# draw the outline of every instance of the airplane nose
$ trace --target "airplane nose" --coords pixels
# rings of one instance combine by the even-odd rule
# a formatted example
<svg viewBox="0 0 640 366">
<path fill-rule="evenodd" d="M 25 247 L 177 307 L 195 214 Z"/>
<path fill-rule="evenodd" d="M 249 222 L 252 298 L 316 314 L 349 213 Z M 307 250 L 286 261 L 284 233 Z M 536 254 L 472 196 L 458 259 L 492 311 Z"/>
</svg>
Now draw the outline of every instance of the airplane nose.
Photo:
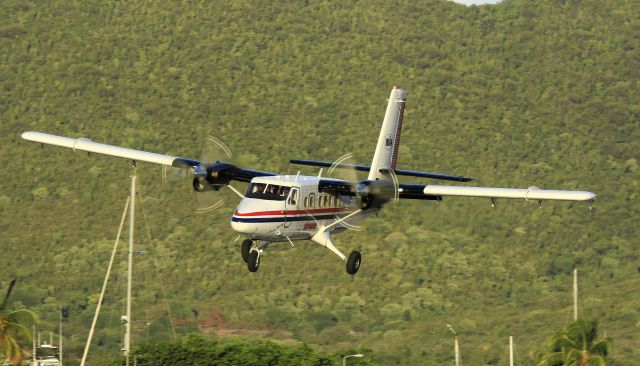
<svg viewBox="0 0 640 366">
<path fill-rule="evenodd" d="M 231 226 L 234 231 L 240 234 L 251 235 L 256 233 L 257 227 L 251 223 L 241 222 L 235 215 L 231 220 Z"/>
<path fill-rule="evenodd" d="M 236 221 L 232 218 L 231 222 L 231 226 L 233 230 L 239 233 L 243 233 L 243 230 L 245 225 L 241 223 Z"/>
</svg>

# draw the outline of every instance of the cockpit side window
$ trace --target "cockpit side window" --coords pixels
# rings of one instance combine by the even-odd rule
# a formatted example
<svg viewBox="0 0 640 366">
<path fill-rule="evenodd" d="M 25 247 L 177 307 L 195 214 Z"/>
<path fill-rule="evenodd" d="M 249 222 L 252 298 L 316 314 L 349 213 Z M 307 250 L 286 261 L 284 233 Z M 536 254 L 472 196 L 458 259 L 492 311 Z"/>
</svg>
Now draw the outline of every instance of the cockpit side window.
<svg viewBox="0 0 640 366">
<path fill-rule="evenodd" d="M 249 186 L 245 197 L 258 199 L 284 201 L 287 197 L 290 190 L 290 187 L 271 184 L 261 183 L 253 183 L 249 185 Z"/>
<path fill-rule="evenodd" d="M 255 194 L 259 195 L 264 193 L 265 192 L 266 184 L 262 183 L 254 183 L 249 186 L 247 193 L 247 195 L 251 194 Z"/>
</svg>

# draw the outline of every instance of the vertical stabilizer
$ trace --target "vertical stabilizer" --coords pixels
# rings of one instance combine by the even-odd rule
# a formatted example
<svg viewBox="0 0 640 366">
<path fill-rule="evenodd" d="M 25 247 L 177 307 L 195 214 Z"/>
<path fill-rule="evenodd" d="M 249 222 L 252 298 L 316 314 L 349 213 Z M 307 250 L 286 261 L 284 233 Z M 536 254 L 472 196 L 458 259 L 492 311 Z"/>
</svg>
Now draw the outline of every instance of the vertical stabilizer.
<svg viewBox="0 0 640 366">
<path fill-rule="evenodd" d="M 398 88 L 394 86 L 389 97 L 388 104 L 371 166 L 371 169 L 368 178 L 370 180 L 387 180 L 391 179 L 390 175 L 381 173 L 379 169 L 396 169 L 397 156 L 400 143 L 400 139 L 406 96 L 406 91 Z"/>
</svg>

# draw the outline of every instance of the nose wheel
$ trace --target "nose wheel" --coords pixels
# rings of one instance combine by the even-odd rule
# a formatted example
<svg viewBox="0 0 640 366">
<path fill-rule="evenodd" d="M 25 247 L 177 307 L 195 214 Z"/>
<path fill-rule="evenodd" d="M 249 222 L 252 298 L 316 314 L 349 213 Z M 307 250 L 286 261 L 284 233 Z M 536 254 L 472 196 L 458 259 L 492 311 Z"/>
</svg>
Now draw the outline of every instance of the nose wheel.
<svg viewBox="0 0 640 366">
<path fill-rule="evenodd" d="M 254 249 L 249 252 L 247 262 L 247 266 L 249 271 L 251 272 L 255 272 L 259 269 L 260 259 L 260 254 L 259 250 L 255 249 Z"/>
<path fill-rule="evenodd" d="M 241 252 L 242 258 L 245 263 L 248 263 L 248 260 L 251 249 L 253 245 L 253 241 L 251 239 L 247 239 L 242 242 L 241 247 Z"/>
<path fill-rule="evenodd" d="M 247 267 L 250 272 L 254 272 L 258 271 L 260 263 L 260 257 L 262 252 L 269 246 L 270 242 L 269 241 L 247 239 L 242 242 L 241 247 L 241 253 L 243 261 L 247 264 Z"/>
<path fill-rule="evenodd" d="M 358 251 L 352 251 L 349 256 L 346 265 L 346 270 L 348 274 L 353 275 L 357 273 L 361 264 L 361 253 Z"/>
</svg>

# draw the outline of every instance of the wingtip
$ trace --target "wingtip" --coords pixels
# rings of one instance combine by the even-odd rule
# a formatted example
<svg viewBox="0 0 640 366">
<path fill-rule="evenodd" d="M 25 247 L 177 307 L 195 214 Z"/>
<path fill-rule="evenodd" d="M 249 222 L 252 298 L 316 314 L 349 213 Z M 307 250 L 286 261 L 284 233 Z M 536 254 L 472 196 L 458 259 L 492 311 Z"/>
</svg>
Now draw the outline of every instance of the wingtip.
<svg viewBox="0 0 640 366">
<path fill-rule="evenodd" d="M 21 138 L 27 140 L 32 140 L 33 136 L 38 132 L 30 131 L 26 131 L 21 134 Z"/>
</svg>

